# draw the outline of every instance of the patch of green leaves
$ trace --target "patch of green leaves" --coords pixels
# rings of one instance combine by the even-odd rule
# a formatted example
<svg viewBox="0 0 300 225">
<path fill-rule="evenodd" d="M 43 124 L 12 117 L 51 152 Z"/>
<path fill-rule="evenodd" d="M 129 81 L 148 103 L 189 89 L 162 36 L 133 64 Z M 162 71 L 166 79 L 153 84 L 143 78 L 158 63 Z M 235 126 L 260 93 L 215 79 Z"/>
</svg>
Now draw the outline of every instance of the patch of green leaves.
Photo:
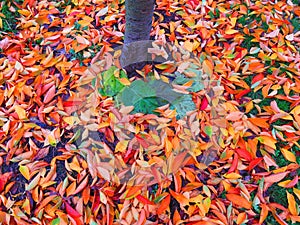
<svg viewBox="0 0 300 225">
<path fill-rule="evenodd" d="M 2 3 L 2 7 L 0 12 L 5 16 L 5 18 L 1 17 L 2 21 L 2 25 L 3 25 L 2 29 L 0 29 L 0 31 L 17 33 L 17 31 L 16 27 L 17 19 L 20 15 L 19 15 L 17 6 L 10 1 L 4 1 L 4 3 Z M 15 12 L 11 11 L 11 7 L 14 8 Z M 21 1 L 17 1 L 15 2 L 22 3 L 22 1 Z"/>
<path fill-rule="evenodd" d="M 291 23 L 294 28 L 294 31 L 293 32 L 295 33 L 299 31 L 300 31 L 300 18 L 296 16 L 294 18 L 290 20 Z"/>
<path fill-rule="evenodd" d="M 106 71 L 101 74 L 101 88 L 98 89 L 98 92 L 103 96 L 107 96 L 111 97 L 115 96 L 125 87 L 114 74 L 116 70 L 118 70 L 118 68 L 114 66 L 112 66 Z M 127 78 L 127 77 L 124 71 L 122 70 L 119 71 L 120 72 L 119 77 L 122 78 Z"/>
<path fill-rule="evenodd" d="M 155 113 L 156 108 L 164 105 L 169 104 L 171 109 L 175 109 L 177 114 L 177 118 L 181 118 L 185 116 L 187 112 L 191 111 L 195 109 L 195 105 L 192 99 L 191 95 L 181 94 L 176 92 L 172 90 L 171 86 L 163 82 L 158 80 L 154 80 L 147 82 L 140 80 L 136 80 L 129 86 L 124 88 L 124 90 L 117 96 L 118 100 L 126 106 L 134 106 L 132 113 L 140 112 L 146 114 Z"/>
<path fill-rule="evenodd" d="M 257 47 L 259 44 L 256 42 L 252 42 L 252 41 L 255 37 L 251 35 L 245 35 L 245 39 L 243 41 L 241 45 L 242 48 L 246 48 L 249 52 L 252 47 Z"/>
</svg>

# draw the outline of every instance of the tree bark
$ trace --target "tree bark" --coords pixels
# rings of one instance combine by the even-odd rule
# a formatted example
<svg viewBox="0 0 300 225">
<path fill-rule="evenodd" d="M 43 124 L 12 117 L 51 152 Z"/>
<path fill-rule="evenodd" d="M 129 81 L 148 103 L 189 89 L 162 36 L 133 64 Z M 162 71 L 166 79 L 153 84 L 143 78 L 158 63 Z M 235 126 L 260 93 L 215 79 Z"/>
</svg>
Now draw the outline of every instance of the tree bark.
<svg viewBox="0 0 300 225">
<path fill-rule="evenodd" d="M 126 44 L 138 41 L 145 40 L 149 40 L 150 36 L 150 32 L 152 27 L 152 20 L 155 0 L 126 0 L 125 3 L 126 14 L 125 16 L 126 22 L 125 33 L 125 37 L 124 44 Z"/>
<path fill-rule="evenodd" d="M 141 69 L 146 61 L 151 61 L 151 58 L 148 53 L 148 49 L 151 45 L 150 38 L 150 34 L 152 26 L 152 20 L 154 8 L 155 0 L 125 0 L 126 15 L 125 16 L 126 23 L 125 30 L 125 36 L 124 43 L 120 60 L 121 65 L 126 71 L 130 73 L 134 73 L 135 69 Z"/>
</svg>

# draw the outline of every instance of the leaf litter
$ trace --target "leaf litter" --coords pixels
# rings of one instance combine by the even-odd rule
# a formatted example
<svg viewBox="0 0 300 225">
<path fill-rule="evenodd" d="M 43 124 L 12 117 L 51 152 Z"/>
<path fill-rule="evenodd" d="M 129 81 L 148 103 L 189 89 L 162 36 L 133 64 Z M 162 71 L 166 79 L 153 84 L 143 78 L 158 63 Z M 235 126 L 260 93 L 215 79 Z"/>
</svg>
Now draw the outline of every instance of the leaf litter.
<svg viewBox="0 0 300 225">
<path fill-rule="evenodd" d="M 203 72 L 221 83 L 223 99 L 218 110 L 224 116 L 215 122 L 220 128 L 221 135 L 215 141 L 219 147 L 208 165 L 199 163 L 208 150 L 212 133 L 210 116 L 216 102 L 204 87 L 199 86 L 199 76 L 182 64 L 177 69 L 167 64 L 146 65 L 131 78 L 116 73 L 104 75 L 101 97 L 93 102 L 97 117 L 84 111 L 86 106 L 82 99 L 92 91 L 86 87 L 78 87 L 78 80 L 83 78 L 88 67 L 97 72 L 98 65 L 93 67 L 98 59 L 122 44 L 125 20 L 124 1 L 92 1 L 88 0 L 54 1 L 1 1 L 0 24 L 0 162 L 1 167 L 0 184 L 0 223 L 5 224 L 249 224 L 296 224 L 300 222 L 299 210 L 300 198 L 299 177 L 299 108 L 299 21 L 300 9 L 296 1 L 196 1 L 157 1 L 151 36 L 152 40 L 166 40 L 193 53 L 199 58 Z M 152 104 L 157 115 L 147 112 L 135 113 L 137 102 L 115 109 L 115 95 L 149 74 L 173 85 L 180 95 L 187 96 L 183 100 L 194 106 L 183 108 L 179 118 L 175 114 L 182 108 L 176 108 L 152 98 L 137 104 Z M 119 162 L 125 162 L 144 172 L 153 174 L 156 180 L 153 184 L 143 184 L 141 176 L 122 183 L 112 176 L 110 163 L 103 163 L 107 152 L 114 153 Z M 182 142 L 190 149 L 190 159 L 176 151 Z M 133 141 L 129 142 L 123 130 L 116 124 L 122 124 L 131 133 L 135 134 Z M 84 126 L 83 133 L 72 128 L 80 123 Z M 177 168 L 177 162 L 186 161 L 183 167 Z M 185 72 L 185 76 L 171 77 L 177 73 Z M 138 149 L 147 149 L 146 154 L 139 154 Z M 76 147 L 77 140 L 84 140 Z M 180 118 L 190 111 L 185 119 Z M 11 14 L 18 16 L 11 20 Z M 216 87 L 210 91 L 219 92 Z M 87 78 L 86 85 L 92 81 Z"/>
</svg>

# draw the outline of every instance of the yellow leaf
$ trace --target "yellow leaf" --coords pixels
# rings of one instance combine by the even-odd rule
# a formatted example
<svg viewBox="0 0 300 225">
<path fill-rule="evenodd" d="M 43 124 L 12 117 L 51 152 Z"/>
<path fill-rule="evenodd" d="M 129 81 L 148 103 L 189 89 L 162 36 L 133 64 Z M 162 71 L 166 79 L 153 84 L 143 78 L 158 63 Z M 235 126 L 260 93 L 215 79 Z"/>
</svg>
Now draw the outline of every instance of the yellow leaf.
<svg viewBox="0 0 300 225">
<path fill-rule="evenodd" d="M 100 200 L 103 204 L 107 204 L 107 199 L 105 195 L 101 190 L 100 193 Z"/>
<path fill-rule="evenodd" d="M 300 105 L 296 106 L 291 112 L 291 114 L 298 115 L 300 114 Z"/>
<path fill-rule="evenodd" d="M 30 203 L 28 198 L 26 198 L 22 206 L 22 207 L 27 214 L 30 214 L 31 210 L 30 209 Z"/>
<path fill-rule="evenodd" d="M 129 141 L 127 140 L 123 140 L 119 142 L 118 142 L 115 148 L 115 152 L 119 152 L 124 153 L 126 151 L 127 147 Z"/>
<path fill-rule="evenodd" d="M 236 30 L 231 29 L 227 29 L 225 32 L 225 34 L 231 35 L 232 34 L 238 33 L 238 31 Z"/>
<path fill-rule="evenodd" d="M 27 16 L 31 15 L 31 12 L 27 10 L 23 9 L 22 10 L 18 10 L 19 13 L 27 17 Z"/>
<path fill-rule="evenodd" d="M 292 152 L 287 150 L 288 149 L 282 149 L 284 148 L 280 149 L 285 159 L 289 160 L 288 161 L 296 163 L 296 157 Z"/>
<path fill-rule="evenodd" d="M 19 169 L 20 173 L 28 180 L 30 179 L 30 174 L 29 170 L 27 166 L 20 166 Z"/>
<path fill-rule="evenodd" d="M 48 143 L 52 146 L 56 146 L 56 140 L 53 134 L 49 134 L 47 137 L 48 141 Z"/>
<path fill-rule="evenodd" d="M 291 214 L 295 216 L 299 215 L 298 214 L 298 212 L 296 202 L 294 196 L 288 192 L 286 192 L 287 194 L 288 204 L 288 208 Z"/>
<path fill-rule="evenodd" d="M 77 157 L 73 157 L 72 161 L 73 162 L 69 163 L 70 170 L 71 169 L 75 171 L 76 171 L 79 175 L 83 169 L 82 169 L 78 160 Z"/>
<path fill-rule="evenodd" d="M 227 179 L 237 179 L 241 178 L 241 175 L 236 173 L 228 173 L 230 174 L 226 174 L 223 176 Z"/>
<path fill-rule="evenodd" d="M 291 180 L 286 180 L 284 181 L 283 181 L 279 183 L 278 182 L 278 186 L 283 187 L 287 187 L 285 186 L 291 182 Z"/>
<path fill-rule="evenodd" d="M 15 108 L 15 110 L 20 120 L 27 119 L 26 112 L 21 106 L 16 105 Z"/>
<path fill-rule="evenodd" d="M 111 124 L 108 122 L 103 122 L 99 124 L 99 129 L 106 127 L 107 127 Z"/>
<path fill-rule="evenodd" d="M 68 124 L 72 126 L 74 124 L 75 120 L 73 116 L 67 116 L 69 117 L 64 117 L 63 120 Z"/>
<path fill-rule="evenodd" d="M 300 201 L 300 190 L 296 188 L 293 188 L 294 195 L 295 193 L 296 195 Z"/>
</svg>

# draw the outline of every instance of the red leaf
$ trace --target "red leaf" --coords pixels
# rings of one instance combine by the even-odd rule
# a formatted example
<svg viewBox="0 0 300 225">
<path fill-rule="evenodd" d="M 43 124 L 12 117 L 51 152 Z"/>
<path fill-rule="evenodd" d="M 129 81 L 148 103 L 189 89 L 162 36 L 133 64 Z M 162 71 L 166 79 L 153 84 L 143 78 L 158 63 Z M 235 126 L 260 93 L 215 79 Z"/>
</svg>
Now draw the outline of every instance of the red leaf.
<svg viewBox="0 0 300 225">
<path fill-rule="evenodd" d="M 11 176 L 12 174 L 12 172 L 8 172 L 10 173 L 5 173 L 1 175 L 0 176 L 0 191 L 1 193 L 4 189 L 7 182 Z"/>
<path fill-rule="evenodd" d="M 237 148 L 236 151 L 240 157 L 247 160 L 247 161 L 251 161 L 252 160 L 252 156 L 251 156 L 250 152 L 243 148 Z"/>
<path fill-rule="evenodd" d="M 249 165 L 248 170 L 251 170 L 259 164 L 263 159 L 264 158 L 257 158 L 253 160 L 252 160 Z"/>
<path fill-rule="evenodd" d="M 141 203 L 146 204 L 154 205 L 154 203 L 145 197 L 141 195 L 139 195 L 135 197 L 141 202 Z"/>
<path fill-rule="evenodd" d="M 242 91 L 237 94 L 236 93 L 235 99 L 239 100 L 240 99 L 245 95 L 249 93 L 251 90 L 252 89 L 246 89 Z"/>
<path fill-rule="evenodd" d="M 265 77 L 263 73 L 261 73 L 253 77 L 251 84 L 252 82 L 252 84 L 256 83 L 256 82 L 261 80 Z"/>
<path fill-rule="evenodd" d="M 66 202 L 64 202 L 65 204 L 66 211 L 68 214 L 69 215 L 73 218 L 75 219 L 81 217 L 81 214 L 79 213 L 74 209 Z"/>
<path fill-rule="evenodd" d="M 231 167 L 230 168 L 228 171 L 228 173 L 232 173 L 233 172 L 237 169 L 238 161 L 238 154 L 236 153 L 234 153 L 234 156 Z"/>
<path fill-rule="evenodd" d="M 208 104 L 208 99 L 206 97 L 205 95 L 201 102 L 200 109 L 201 110 L 205 110 L 207 108 Z"/>
<path fill-rule="evenodd" d="M 92 206 L 92 212 L 95 212 L 98 208 L 100 205 L 100 196 L 98 191 L 95 191 L 94 200 Z"/>
</svg>

